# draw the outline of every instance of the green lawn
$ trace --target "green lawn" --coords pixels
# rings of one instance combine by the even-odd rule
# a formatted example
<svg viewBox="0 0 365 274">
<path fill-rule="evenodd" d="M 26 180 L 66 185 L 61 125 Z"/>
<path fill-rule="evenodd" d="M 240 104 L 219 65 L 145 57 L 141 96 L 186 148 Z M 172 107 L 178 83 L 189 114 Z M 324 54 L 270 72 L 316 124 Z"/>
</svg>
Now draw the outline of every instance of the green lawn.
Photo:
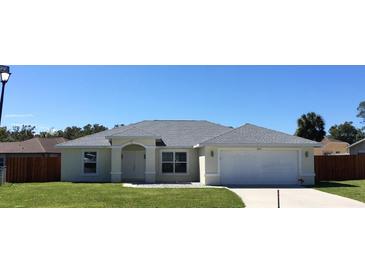
<svg viewBox="0 0 365 274">
<path fill-rule="evenodd" d="M 353 180 L 351 181 L 338 181 L 324 182 L 316 183 L 315 188 L 319 190 L 338 195 L 346 197 L 363 202 L 365 203 L 365 180 Z"/>
<path fill-rule="evenodd" d="M 39 183 L 7 184 L 0 187 L 0 208 L 11 208 L 15 207 L 26 208 L 132 208 L 221 208 L 244 207 L 244 204 L 238 196 L 229 190 L 221 188 L 183 188 L 175 189 L 167 188 L 163 189 L 151 188 L 130 188 L 124 187 L 120 184 L 100 183 Z"/>
</svg>

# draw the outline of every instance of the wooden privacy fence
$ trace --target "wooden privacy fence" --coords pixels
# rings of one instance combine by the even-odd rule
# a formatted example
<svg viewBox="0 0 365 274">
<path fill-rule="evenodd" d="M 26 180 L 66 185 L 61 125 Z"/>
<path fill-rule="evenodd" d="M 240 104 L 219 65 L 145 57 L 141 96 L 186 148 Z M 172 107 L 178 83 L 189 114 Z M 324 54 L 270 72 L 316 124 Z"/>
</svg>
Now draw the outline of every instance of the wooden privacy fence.
<svg viewBox="0 0 365 274">
<path fill-rule="evenodd" d="M 58 157 L 10 157 L 6 159 L 6 182 L 41 182 L 56 181 L 60 181 L 61 159 L 58 155 Z"/>
<path fill-rule="evenodd" d="M 315 156 L 315 167 L 316 179 L 317 181 L 334 180 L 348 180 L 365 179 L 365 155 L 346 155 L 344 156 Z"/>
</svg>

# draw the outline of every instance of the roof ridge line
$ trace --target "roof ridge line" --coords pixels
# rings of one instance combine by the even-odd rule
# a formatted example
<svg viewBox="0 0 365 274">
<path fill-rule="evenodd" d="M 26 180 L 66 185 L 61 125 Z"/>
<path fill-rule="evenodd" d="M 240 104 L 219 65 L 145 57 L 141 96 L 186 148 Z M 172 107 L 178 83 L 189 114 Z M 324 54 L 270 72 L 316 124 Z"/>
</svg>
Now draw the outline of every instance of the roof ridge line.
<svg viewBox="0 0 365 274">
<path fill-rule="evenodd" d="M 39 137 L 35 137 L 34 139 L 36 139 L 40 146 L 42 151 L 45 153 L 46 151 L 42 143 L 41 142 Z"/>
<path fill-rule="evenodd" d="M 204 122 L 213 125 L 228 128 L 230 128 L 230 126 L 224 125 L 220 123 L 215 122 L 207 120 L 207 119 L 196 120 L 192 119 L 173 119 L 161 120 L 155 119 L 153 120 L 144 120 L 136 123 L 133 125 L 137 125 L 140 124 L 144 122 Z M 134 124 L 129 124 L 132 125 Z"/>
<path fill-rule="evenodd" d="M 246 123 L 242 125 L 229 131 L 228 131 L 216 136 L 203 141 L 199 144 L 209 144 L 210 141 L 214 141 L 214 139 L 221 137 L 243 128 L 249 126 L 253 126 L 251 127 L 257 128 L 261 130 L 269 131 L 269 132 L 282 135 L 287 136 L 291 138 L 295 138 L 297 139 L 304 140 L 309 143 L 312 142 L 312 144 L 319 144 L 321 143 L 312 140 L 301 137 L 276 130 L 271 129 L 256 125 L 248 123 Z"/>
<path fill-rule="evenodd" d="M 231 132 L 244 126 L 248 124 L 247 123 L 243 125 L 240 125 L 242 126 L 235 128 L 230 129 L 232 130 L 228 130 L 228 131 L 213 137 L 207 139 L 201 142 L 201 144 L 202 144 L 206 142 L 222 136 Z"/>
<path fill-rule="evenodd" d="M 207 121 L 209 120 L 201 119 L 152 119 L 148 120 L 148 119 L 146 120 L 142 120 L 144 121 L 137 122 L 137 124 L 142 122 L 149 121 L 171 121 L 175 122 L 184 121 Z"/>
<path fill-rule="evenodd" d="M 313 140 L 312 140 L 302 137 L 298 136 L 294 134 L 290 134 L 285 132 L 279 131 L 274 129 L 268 128 L 262 126 L 258 126 L 253 124 L 247 123 L 247 125 L 249 125 L 263 129 L 267 130 L 281 134 L 287 135 L 293 137 L 306 140 L 309 141 L 307 140 L 314 142 L 319 143 L 321 143 Z"/>
<path fill-rule="evenodd" d="M 148 131 L 138 127 L 134 125 L 128 125 L 126 129 L 124 130 L 111 135 L 109 136 L 114 136 L 114 135 L 122 133 L 127 131 L 131 129 L 136 129 L 149 134 L 152 134 L 152 136 L 158 136 L 155 133 L 151 132 Z"/>
</svg>

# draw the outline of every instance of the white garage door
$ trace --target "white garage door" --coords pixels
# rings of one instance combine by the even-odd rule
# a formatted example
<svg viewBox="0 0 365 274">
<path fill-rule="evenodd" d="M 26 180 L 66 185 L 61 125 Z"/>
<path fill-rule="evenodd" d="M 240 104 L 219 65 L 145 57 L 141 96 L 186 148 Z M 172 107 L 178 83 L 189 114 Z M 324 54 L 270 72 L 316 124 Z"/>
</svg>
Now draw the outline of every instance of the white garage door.
<svg viewBox="0 0 365 274">
<path fill-rule="evenodd" d="M 221 184 L 232 185 L 289 185 L 298 184 L 298 151 L 267 151 L 263 150 L 247 151 L 230 151 L 221 151 L 220 158 L 220 164 Z"/>
</svg>

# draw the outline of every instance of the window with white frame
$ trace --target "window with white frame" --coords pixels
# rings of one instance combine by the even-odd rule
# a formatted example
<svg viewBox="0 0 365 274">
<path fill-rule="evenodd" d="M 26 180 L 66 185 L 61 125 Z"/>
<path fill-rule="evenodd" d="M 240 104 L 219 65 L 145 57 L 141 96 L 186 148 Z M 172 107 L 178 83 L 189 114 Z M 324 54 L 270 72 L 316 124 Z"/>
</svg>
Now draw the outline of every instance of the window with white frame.
<svg viewBox="0 0 365 274">
<path fill-rule="evenodd" d="M 179 174 L 183 174 L 187 173 L 187 152 L 162 152 L 161 167 L 161 169 L 162 173 Z"/>
<path fill-rule="evenodd" d="M 96 174 L 97 172 L 97 152 L 84 152 L 83 155 L 83 173 L 86 174 Z"/>
</svg>

